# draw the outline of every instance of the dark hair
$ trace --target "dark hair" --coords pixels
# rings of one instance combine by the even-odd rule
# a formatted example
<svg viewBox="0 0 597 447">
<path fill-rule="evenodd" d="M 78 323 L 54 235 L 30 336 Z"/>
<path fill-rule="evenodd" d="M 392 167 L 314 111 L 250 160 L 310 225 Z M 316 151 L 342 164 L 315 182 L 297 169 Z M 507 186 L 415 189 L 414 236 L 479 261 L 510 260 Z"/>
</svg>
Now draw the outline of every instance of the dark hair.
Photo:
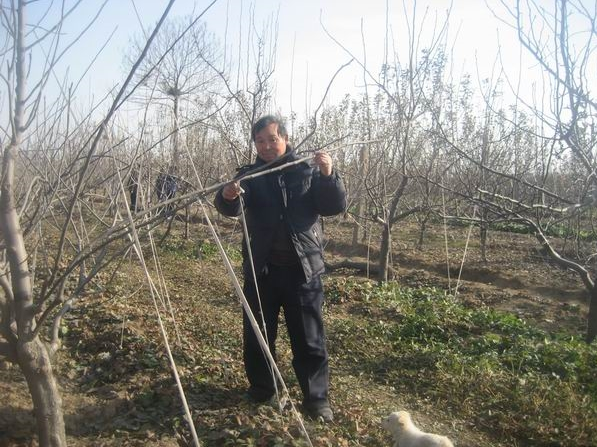
<svg viewBox="0 0 597 447">
<path fill-rule="evenodd" d="M 252 128 L 251 135 L 253 141 L 255 142 L 256 134 L 266 127 L 271 124 L 277 124 L 278 128 L 277 132 L 279 136 L 283 137 L 287 137 L 288 133 L 286 128 L 284 119 L 278 116 L 270 115 L 265 115 L 255 122 Z"/>
</svg>

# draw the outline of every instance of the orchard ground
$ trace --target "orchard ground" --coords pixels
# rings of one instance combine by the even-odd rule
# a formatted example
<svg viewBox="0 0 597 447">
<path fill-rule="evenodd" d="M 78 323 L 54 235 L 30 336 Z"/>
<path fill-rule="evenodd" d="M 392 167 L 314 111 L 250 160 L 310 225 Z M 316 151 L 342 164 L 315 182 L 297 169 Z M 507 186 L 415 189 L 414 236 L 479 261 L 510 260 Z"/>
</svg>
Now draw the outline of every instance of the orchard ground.
<svg viewBox="0 0 597 447">
<path fill-rule="evenodd" d="M 228 276 L 204 225 L 193 223 L 190 240 L 182 240 L 182 222 L 175 222 L 173 232 L 160 249 L 159 257 L 167 291 L 167 302 L 154 304 L 146 286 L 145 275 L 135 258 L 126 261 L 107 288 L 98 283 L 68 316 L 63 329 L 64 346 L 54 364 L 62 392 L 68 440 L 71 446 L 170 446 L 193 445 L 157 322 L 155 306 L 162 312 L 173 353 L 202 446 L 263 446 L 306 445 L 290 409 L 279 411 L 276 404 L 254 405 L 246 399 L 241 350 L 241 312 Z M 352 230 L 346 222 L 338 219 L 326 221 L 326 260 L 331 266 L 324 280 L 330 295 L 325 310 L 331 360 L 331 399 L 336 421 L 329 425 L 304 420 L 314 446 L 391 446 L 390 436 L 381 429 L 380 420 L 390 412 L 406 408 L 423 429 L 448 435 L 459 447 L 523 445 L 499 431 L 451 413 L 449 398 L 428 397 L 414 383 L 412 394 L 404 392 L 405 385 L 381 380 L 359 369 L 363 361 L 338 331 L 347 320 L 358 327 L 373 318 L 392 319 L 391 315 L 375 313 L 374 304 L 361 300 L 353 302 L 348 282 L 375 287 L 374 271 L 378 255 L 379 227 L 358 246 L 351 246 Z M 393 252 L 393 281 L 410 288 L 433 287 L 453 293 L 468 307 L 485 306 L 511 312 L 531 324 L 551 332 L 563 332 L 583 338 L 586 322 L 588 297 L 579 278 L 573 272 L 561 269 L 541 253 L 537 241 L 530 235 L 490 231 L 487 262 L 481 262 L 476 229 L 467 242 L 468 227 L 430 226 L 422 249 L 415 248 L 419 236 L 413 222 L 395 228 Z M 18 368 L 3 363 L 0 373 L 0 446 L 36 446 L 30 397 Z M 280 328 L 279 363 L 294 403 L 299 406 L 298 386 L 291 367 L 291 354 L 284 328 Z M 240 227 L 224 219 L 219 222 L 222 238 L 238 271 L 240 267 Z M 572 248 L 570 241 L 557 241 L 558 245 Z M 368 344 L 366 336 L 350 342 Z M 371 281 L 366 279 L 368 258 Z"/>
</svg>

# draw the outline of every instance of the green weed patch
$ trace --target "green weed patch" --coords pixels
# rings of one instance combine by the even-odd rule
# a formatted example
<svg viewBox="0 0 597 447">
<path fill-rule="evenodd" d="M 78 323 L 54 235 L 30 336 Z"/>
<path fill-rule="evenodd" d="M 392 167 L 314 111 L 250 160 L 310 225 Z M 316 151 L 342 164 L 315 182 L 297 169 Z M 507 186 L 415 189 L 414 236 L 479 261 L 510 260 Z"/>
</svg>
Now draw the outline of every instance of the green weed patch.
<svg viewBox="0 0 597 447">
<path fill-rule="evenodd" d="M 582 446 L 597 445 L 597 347 L 569 335 L 549 334 L 512 314 L 481 307 L 466 307 L 455 298 L 433 288 L 410 289 L 391 283 L 381 286 L 366 282 L 339 278 L 328 285 L 329 305 L 350 305 L 356 310 L 354 319 L 332 320 L 331 339 L 337 355 L 345 362 L 359 362 L 355 369 L 377 381 L 393 385 L 400 394 L 408 394 L 417 399 L 430 399 L 449 409 L 459 417 L 478 426 L 488 427 L 499 437 L 526 441 L 525 445 L 567 445 Z M 356 338 L 355 333 L 367 339 Z"/>
<path fill-rule="evenodd" d="M 160 248 L 165 253 L 173 255 L 179 259 L 200 260 L 218 260 L 220 256 L 218 249 L 215 243 L 207 240 L 198 240 L 186 239 L 179 237 L 168 237 L 162 244 Z M 225 247 L 226 255 L 234 261 L 238 261 L 243 258 L 240 250 L 230 247 Z"/>
</svg>

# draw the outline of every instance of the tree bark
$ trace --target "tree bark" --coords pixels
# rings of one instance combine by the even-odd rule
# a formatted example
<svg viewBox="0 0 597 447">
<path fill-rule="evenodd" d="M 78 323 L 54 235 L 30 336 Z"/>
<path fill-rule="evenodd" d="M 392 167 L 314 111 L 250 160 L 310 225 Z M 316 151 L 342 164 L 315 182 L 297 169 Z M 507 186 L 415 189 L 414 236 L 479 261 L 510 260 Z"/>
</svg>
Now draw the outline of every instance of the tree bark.
<svg viewBox="0 0 597 447">
<path fill-rule="evenodd" d="M 172 136 L 172 147 L 171 166 L 169 170 L 168 169 L 168 174 L 173 173 L 180 174 L 178 171 L 180 163 L 179 142 L 179 93 L 175 89 L 173 99 L 173 112 L 174 128 Z"/>
<path fill-rule="evenodd" d="M 488 262 L 487 255 L 487 225 L 486 221 L 483 215 L 482 219 L 481 224 L 479 231 L 480 243 L 480 252 L 481 260 L 484 264 Z"/>
<path fill-rule="evenodd" d="M 419 231 L 419 235 L 417 245 L 417 249 L 422 252 L 425 239 L 425 236 L 427 227 L 427 223 L 430 217 L 430 213 L 425 213 L 421 221 L 420 220 Z"/>
<path fill-rule="evenodd" d="M 597 336 L 597 287 L 593 287 L 590 291 L 590 299 L 588 317 L 587 322 L 587 326 L 586 343 L 592 343 Z"/>
<path fill-rule="evenodd" d="M 362 199 L 359 195 L 356 200 L 355 215 L 355 222 L 353 223 L 352 238 L 352 245 L 357 246 L 359 242 L 360 230 L 360 223 L 361 225 L 360 219 L 362 215 Z M 357 194 L 360 194 L 358 191 Z"/>
<path fill-rule="evenodd" d="M 352 244 L 355 247 L 359 242 L 361 219 L 364 213 L 364 207 L 363 186 L 365 183 L 365 177 L 367 173 L 369 165 L 369 150 L 367 144 L 364 144 L 361 148 L 359 156 L 359 162 L 358 181 L 356 191 L 356 207 L 355 212 L 356 216 L 356 220 L 353 225 Z M 370 133 L 367 138 L 371 139 Z"/>
<path fill-rule="evenodd" d="M 30 341 L 25 343 L 19 340 L 17 348 L 18 354 L 18 364 L 27 382 L 30 393 L 32 397 L 35 413 L 39 443 L 40 447 L 67 447 L 61 395 L 54 376 L 49 354 L 44 344 L 37 336 Z"/>
<path fill-rule="evenodd" d="M 391 239 L 391 225 L 389 221 L 383 224 L 381 243 L 380 251 L 379 264 L 380 266 L 378 274 L 378 280 L 380 283 L 387 282 L 388 278 L 388 272 L 390 255 Z"/>
<path fill-rule="evenodd" d="M 378 275 L 378 279 L 380 283 L 388 281 L 388 272 L 390 265 L 390 256 L 392 245 L 392 235 L 391 233 L 393 224 L 410 214 L 414 211 L 414 207 L 411 211 L 406 212 L 399 216 L 396 214 L 399 203 L 403 195 L 406 186 L 408 182 L 408 177 L 404 175 L 398 188 L 394 193 L 387 215 L 382 223 L 383 225 L 380 252 L 380 259 L 379 263 L 380 267 L 380 271 Z"/>
</svg>

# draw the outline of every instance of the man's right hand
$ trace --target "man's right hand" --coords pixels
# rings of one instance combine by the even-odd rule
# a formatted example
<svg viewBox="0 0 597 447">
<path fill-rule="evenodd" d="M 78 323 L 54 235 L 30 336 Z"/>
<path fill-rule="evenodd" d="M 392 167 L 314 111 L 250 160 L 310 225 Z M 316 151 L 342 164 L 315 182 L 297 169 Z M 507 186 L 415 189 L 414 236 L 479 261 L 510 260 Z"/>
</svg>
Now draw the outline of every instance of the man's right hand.
<svg viewBox="0 0 597 447">
<path fill-rule="evenodd" d="M 225 200 L 232 201 L 234 200 L 240 195 L 241 191 L 240 184 L 237 182 L 232 182 L 234 183 L 229 183 L 225 185 L 222 191 L 222 195 Z"/>
</svg>

